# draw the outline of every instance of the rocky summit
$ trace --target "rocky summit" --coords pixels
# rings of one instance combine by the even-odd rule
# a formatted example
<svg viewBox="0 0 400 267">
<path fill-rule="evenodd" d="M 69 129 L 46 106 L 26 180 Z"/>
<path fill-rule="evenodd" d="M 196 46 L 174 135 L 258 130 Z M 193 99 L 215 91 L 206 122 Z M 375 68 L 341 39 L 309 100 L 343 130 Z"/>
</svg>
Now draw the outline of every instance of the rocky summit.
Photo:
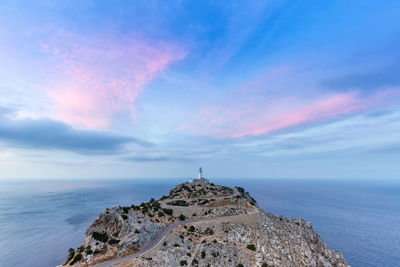
<svg viewBox="0 0 400 267">
<path fill-rule="evenodd" d="M 311 224 L 301 219 L 291 219 L 275 216 L 260 209 L 254 199 L 242 187 L 226 187 L 208 182 L 204 183 L 189 182 L 178 185 L 167 195 L 158 200 L 152 199 L 148 202 L 136 206 L 108 208 L 98 216 L 86 231 L 83 245 L 75 250 L 71 248 L 64 266 L 94 266 L 98 267 L 117 266 L 240 266 L 348 266 L 341 253 L 331 250 L 313 229 Z"/>
</svg>

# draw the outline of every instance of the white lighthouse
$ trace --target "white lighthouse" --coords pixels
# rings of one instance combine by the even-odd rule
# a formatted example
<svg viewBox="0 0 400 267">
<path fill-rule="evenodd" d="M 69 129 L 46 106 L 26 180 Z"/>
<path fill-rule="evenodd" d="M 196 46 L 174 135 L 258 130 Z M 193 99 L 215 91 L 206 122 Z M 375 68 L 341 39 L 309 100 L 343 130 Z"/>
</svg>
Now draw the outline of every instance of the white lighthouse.
<svg viewBox="0 0 400 267">
<path fill-rule="evenodd" d="M 190 183 L 199 184 L 210 184 L 210 181 L 207 179 L 203 178 L 202 172 L 202 168 L 200 167 L 198 172 L 198 176 L 197 180 L 195 177 L 194 179 L 190 178 Z"/>
</svg>

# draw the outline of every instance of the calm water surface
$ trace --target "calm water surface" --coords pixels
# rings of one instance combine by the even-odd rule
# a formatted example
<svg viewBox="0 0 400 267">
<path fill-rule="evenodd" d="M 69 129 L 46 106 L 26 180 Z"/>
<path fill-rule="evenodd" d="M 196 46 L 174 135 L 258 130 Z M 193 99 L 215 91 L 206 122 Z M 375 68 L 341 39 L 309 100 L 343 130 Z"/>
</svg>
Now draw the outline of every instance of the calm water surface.
<svg viewBox="0 0 400 267">
<path fill-rule="evenodd" d="M 105 207 L 138 204 L 151 198 L 166 195 L 173 186 L 184 181 L 183 179 L 165 179 L 121 180 L 112 179 L 108 180 L 53 181 L 47 180 L 25 181 L 0 181 L 0 267 L 28 266 L 41 267 L 54 266 L 65 261 L 68 248 L 82 245 L 85 229 Z M 385 180 L 305 180 L 271 179 L 256 180 L 246 179 L 219 179 L 214 182 L 221 184 L 243 186 L 257 201 L 262 208 L 276 215 L 282 214 L 289 217 L 300 217 L 312 223 L 314 228 L 331 248 L 342 252 L 352 266 L 400 266 L 400 182 Z"/>
</svg>

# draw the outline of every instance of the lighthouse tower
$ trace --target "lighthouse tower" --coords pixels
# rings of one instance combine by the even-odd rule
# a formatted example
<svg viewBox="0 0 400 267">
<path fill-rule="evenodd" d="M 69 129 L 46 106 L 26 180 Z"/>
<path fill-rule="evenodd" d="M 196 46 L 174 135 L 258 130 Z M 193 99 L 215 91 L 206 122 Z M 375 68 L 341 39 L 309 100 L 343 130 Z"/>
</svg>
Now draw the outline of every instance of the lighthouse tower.
<svg viewBox="0 0 400 267">
<path fill-rule="evenodd" d="M 202 172 L 202 168 L 200 167 L 198 172 L 198 176 L 197 180 L 195 177 L 194 179 L 190 178 L 190 183 L 203 185 L 210 184 L 210 181 L 207 179 L 203 178 Z"/>
</svg>

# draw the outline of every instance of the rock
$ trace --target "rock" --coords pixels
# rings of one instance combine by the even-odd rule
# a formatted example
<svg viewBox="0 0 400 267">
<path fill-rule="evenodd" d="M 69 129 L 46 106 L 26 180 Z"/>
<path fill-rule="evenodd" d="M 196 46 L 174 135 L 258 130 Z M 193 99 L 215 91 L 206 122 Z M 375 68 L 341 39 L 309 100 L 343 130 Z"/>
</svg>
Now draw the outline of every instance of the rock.
<svg viewBox="0 0 400 267">
<path fill-rule="evenodd" d="M 348 266 L 341 253 L 330 250 L 320 237 L 313 229 L 311 224 L 301 219 L 289 219 L 282 216 L 275 216 L 258 208 L 256 201 L 241 187 L 232 188 L 211 184 L 200 185 L 196 184 L 184 183 L 171 190 L 169 196 L 139 206 L 106 208 L 88 228 L 85 234 L 85 240 L 81 250 L 84 257 L 74 265 L 81 266 L 89 266 L 96 263 L 132 254 L 132 258 L 117 265 L 121 267 L 136 266 L 233 266 L 241 265 L 248 266 L 333 266 L 341 267 Z M 162 236 L 164 227 L 175 223 L 174 227 L 168 235 Z M 135 258 L 135 252 L 145 248 L 145 254 Z M 188 221 L 195 217 L 195 220 L 182 223 L 179 219 L 182 214 Z M 157 237 L 164 237 L 163 243 L 152 241 Z M 72 260 L 66 264 L 71 265 Z"/>
</svg>

